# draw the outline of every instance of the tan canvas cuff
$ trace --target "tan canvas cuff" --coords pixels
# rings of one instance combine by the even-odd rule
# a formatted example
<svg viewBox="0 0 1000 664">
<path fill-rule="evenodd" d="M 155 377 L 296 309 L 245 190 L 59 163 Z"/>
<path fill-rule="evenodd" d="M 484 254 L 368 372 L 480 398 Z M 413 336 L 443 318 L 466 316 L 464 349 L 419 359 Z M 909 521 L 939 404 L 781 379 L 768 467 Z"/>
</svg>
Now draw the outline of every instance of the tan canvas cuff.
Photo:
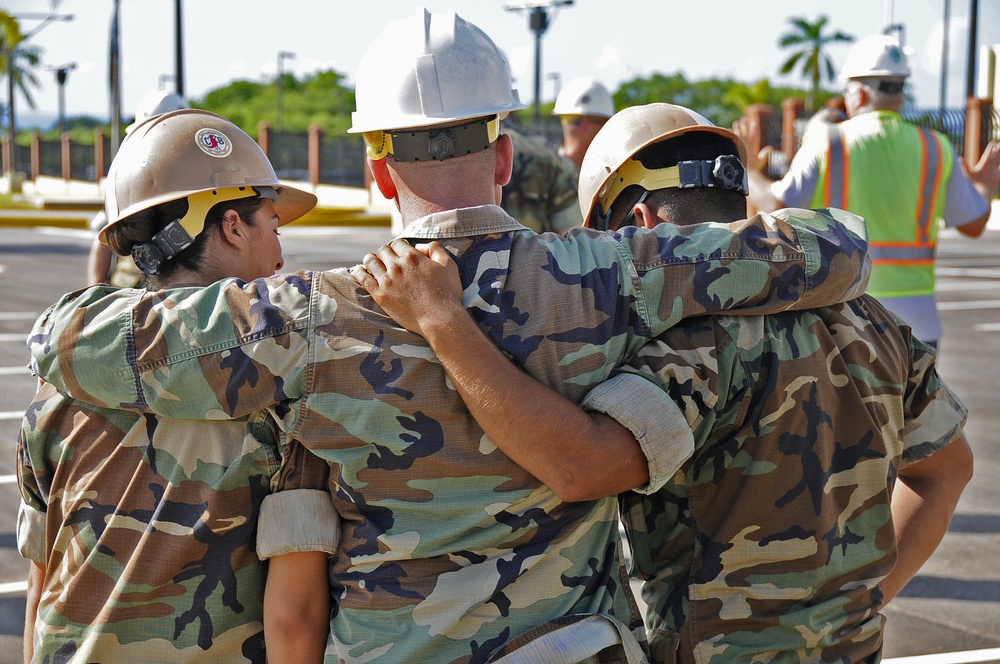
<svg viewBox="0 0 1000 664">
<path fill-rule="evenodd" d="M 678 406 L 672 401 L 664 390 L 647 380 L 632 374 L 619 374 L 592 389 L 580 404 L 587 410 L 601 412 L 613 418 L 632 432 L 647 459 L 650 479 L 647 485 L 638 487 L 634 490 L 641 493 L 653 493 L 664 485 L 692 454 L 694 449 L 694 438 L 689 424 Z"/>
<path fill-rule="evenodd" d="M 291 553 L 310 551 L 323 551 L 331 555 L 336 552 L 340 539 L 340 518 L 327 491 L 309 489 L 299 489 L 275 493 L 266 497 L 262 503 L 258 525 L 257 546 L 257 555 L 262 560 Z"/>
</svg>

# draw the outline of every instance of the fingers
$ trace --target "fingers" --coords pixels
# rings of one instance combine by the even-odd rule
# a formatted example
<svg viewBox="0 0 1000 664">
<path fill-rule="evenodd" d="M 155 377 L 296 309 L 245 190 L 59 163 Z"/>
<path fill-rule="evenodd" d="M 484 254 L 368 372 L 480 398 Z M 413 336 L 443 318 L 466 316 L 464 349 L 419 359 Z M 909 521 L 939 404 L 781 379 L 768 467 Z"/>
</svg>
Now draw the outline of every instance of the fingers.
<svg viewBox="0 0 1000 664">
<path fill-rule="evenodd" d="M 451 256 L 442 244 L 436 241 L 416 245 L 415 249 L 433 260 L 440 265 L 444 266 L 448 266 L 453 260 Z"/>
<path fill-rule="evenodd" d="M 385 273 L 385 265 L 376 253 L 368 253 L 363 257 L 361 265 L 363 269 L 373 276 L 378 277 Z"/>
</svg>

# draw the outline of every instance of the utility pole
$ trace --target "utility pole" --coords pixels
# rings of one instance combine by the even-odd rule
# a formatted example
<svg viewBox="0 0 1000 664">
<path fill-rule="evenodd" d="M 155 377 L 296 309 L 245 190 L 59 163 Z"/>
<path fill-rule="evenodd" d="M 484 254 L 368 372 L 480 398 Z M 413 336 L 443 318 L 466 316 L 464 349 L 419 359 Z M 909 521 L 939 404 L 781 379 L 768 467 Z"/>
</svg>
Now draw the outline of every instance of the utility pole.
<svg viewBox="0 0 1000 664">
<path fill-rule="evenodd" d="M 943 13 L 943 21 L 942 26 L 943 30 L 942 41 L 941 70 L 941 75 L 939 95 L 940 114 L 943 119 L 947 101 L 947 88 L 949 57 L 950 10 L 950 0 L 944 0 Z"/>
<path fill-rule="evenodd" d="M 277 59 L 277 109 L 276 128 L 278 132 L 282 131 L 283 101 L 283 62 L 286 58 L 289 59 L 296 57 L 295 54 L 287 51 L 279 51 Z"/>
<path fill-rule="evenodd" d="M 972 98 L 975 93 L 976 67 L 976 54 L 978 47 L 978 0 L 970 0 L 970 14 L 967 65 L 966 99 Z"/>
<path fill-rule="evenodd" d="M 110 32 L 109 59 L 109 76 L 111 136 L 111 158 L 114 159 L 121 140 L 121 70 L 119 21 L 120 17 L 120 0 L 114 0 L 112 22 Z"/>
<path fill-rule="evenodd" d="M 540 121 L 541 94 L 541 39 L 550 25 L 549 12 L 554 12 L 558 7 L 573 5 L 573 0 L 520 0 L 507 2 L 504 7 L 509 11 L 529 11 L 529 29 L 535 34 L 534 85 L 534 117 L 536 122 Z"/>
<path fill-rule="evenodd" d="M 175 0 L 175 72 L 174 79 L 176 84 L 175 91 L 179 97 L 184 98 L 184 74 L 183 41 L 182 4 L 182 0 Z"/>
</svg>

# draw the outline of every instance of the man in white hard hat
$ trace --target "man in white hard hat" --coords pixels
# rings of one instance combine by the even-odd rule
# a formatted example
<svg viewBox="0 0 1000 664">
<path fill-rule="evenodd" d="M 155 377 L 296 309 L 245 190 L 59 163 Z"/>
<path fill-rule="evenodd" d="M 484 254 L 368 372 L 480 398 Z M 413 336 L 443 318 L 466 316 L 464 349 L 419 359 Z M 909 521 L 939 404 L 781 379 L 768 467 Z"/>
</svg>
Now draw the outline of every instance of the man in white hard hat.
<svg viewBox="0 0 1000 664">
<path fill-rule="evenodd" d="M 561 90 L 554 105 L 553 114 L 560 117 L 563 134 L 563 142 L 559 149 L 559 153 L 573 163 L 578 172 L 586 152 L 594 137 L 604 124 L 615 112 L 613 99 L 606 87 L 598 81 L 590 78 L 581 77 L 570 80 Z"/>
<path fill-rule="evenodd" d="M 848 121 L 829 125 L 828 130 L 812 132 L 797 153 L 786 176 L 774 184 L 761 172 L 751 171 L 751 205 L 760 210 L 772 210 L 788 205 L 817 208 L 834 207 L 852 211 L 866 219 L 874 266 L 869 291 L 895 313 L 909 322 L 919 339 L 936 346 L 942 332 L 934 296 L 934 259 L 941 223 L 973 238 L 983 233 L 990 215 L 990 203 L 1000 181 L 1000 149 L 991 141 L 976 165 L 967 170 L 945 135 L 907 123 L 900 114 L 905 98 L 904 88 L 910 69 L 907 57 L 896 38 L 879 34 L 860 39 L 850 50 L 840 77 L 844 82 Z"/>
<path fill-rule="evenodd" d="M 870 296 L 827 307 L 762 316 L 714 316 L 685 321 L 658 336 L 626 364 L 619 376 L 595 388 L 583 401 L 590 415 L 541 386 L 510 363 L 462 308 L 460 279 L 446 251 L 430 244 L 431 262 L 407 245 L 396 245 L 364 284 L 390 316 L 426 337 L 490 439 L 567 501 L 619 495 L 632 555 L 633 575 L 642 578 L 651 659 L 655 662 L 874 662 L 881 651 L 884 617 L 880 612 L 928 558 L 942 538 L 972 469 L 972 453 L 961 431 L 967 410 L 937 375 L 933 350 L 913 337 L 908 327 Z M 746 211 L 745 147 L 735 134 L 678 105 L 657 103 L 627 108 L 612 117 L 595 139 L 584 162 L 579 192 L 586 224 L 607 229 L 741 219 Z M 608 423 L 598 412 L 626 421 L 654 408 L 675 426 L 654 440 Z M 660 387 L 672 396 L 670 405 L 656 402 Z M 414 293 L 410 284 L 427 284 Z"/>
<path fill-rule="evenodd" d="M 294 531 L 302 547 L 280 552 L 330 556 L 330 590 L 323 575 L 299 584 L 306 591 L 332 594 L 328 661 L 457 662 L 518 661 L 643 661 L 643 627 L 622 572 L 615 499 L 566 502 L 498 450 L 471 415 L 424 339 L 394 324 L 345 270 L 332 270 L 150 294 L 96 289 L 64 299 L 38 325 L 32 346 L 35 371 L 80 398 L 192 419 L 235 417 L 265 408 L 285 434 L 282 460 L 287 466 L 261 507 L 260 533 Z M 504 213 L 497 203 L 511 170 L 512 142 L 499 129 L 502 116 L 521 107 L 501 51 L 484 32 L 455 14 L 418 11 L 411 17 L 390 22 L 365 53 L 358 71 L 352 131 L 364 133 L 371 172 L 381 192 L 396 203 L 406 226 L 393 246 L 423 239 L 439 240 L 461 262 L 468 305 L 488 333 L 520 366 L 575 403 L 645 342 L 686 315 L 698 315 L 733 306 L 772 311 L 852 298 L 865 288 L 865 247 L 858 218 L 794 210 L 726 226 L 660 227 L 615 235 L 579 228 L 564 236 L 534 233 Z M 286 504 L 284 480 L 319 464 L 330 472 L 329 492 L 310 514 Z M 640 425 L 656 431 L 659 410 L 653 407 Z M 368 254 L 362 264 L 376 270 L 379 256 Z M 320 535 L 340 537 L 333 551 Z"/>
</svg>

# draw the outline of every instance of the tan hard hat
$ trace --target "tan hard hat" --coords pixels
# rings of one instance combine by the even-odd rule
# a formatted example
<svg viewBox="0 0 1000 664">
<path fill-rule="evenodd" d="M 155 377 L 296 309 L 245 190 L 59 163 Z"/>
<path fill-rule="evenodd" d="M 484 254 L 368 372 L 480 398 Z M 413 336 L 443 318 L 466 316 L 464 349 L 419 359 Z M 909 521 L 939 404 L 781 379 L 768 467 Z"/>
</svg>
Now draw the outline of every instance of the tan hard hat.
<svg viewBox="0 0 1000 664">
<path fill-rule="evenodd" d="M 189 234 L 193 237 L 203 229 L 204 215 L 216 202 L 256 196 L 249 188 L 256 186 L 275 188 L 279 194 L 275 207 L 282 225 L 297 219 L 315 206 L 317 198 L 311 193 L 280 184 L 267 156 L 253 139 L 229 120 L 210 112 L 196 109 L 182 109 L 154 116 L 135 126 L 123 141 L 110 167 L 105 190 L 105 208 L 110 223 L 98 234 L 101 241 L 105 241 L 107 229 L 127 218 L 164 203 L 187 198 L 190 210 L 184 218 L 202 216 L 193 220 L 195 232 Z"/>
<path fill-rule="evenodd" d="M 585 227 L 589 225 L 594 207 L 598 206 L 602 215 L 609 210 L 615 196 L 629 183 L 618 177 L 620 169 L 637 153 L 649 145 L 693 131 L 715 133 L 733 141 L 744 165 L 748 156 L 743 141 L 732 131 L 716 126 L 699 114 L 684 107 L 667 103 L 651 103 L 626 108 L 612 116 L 596 135 L 585 155 L 581 166 L 578 187 L 579 202 Z"/>
</svg>

